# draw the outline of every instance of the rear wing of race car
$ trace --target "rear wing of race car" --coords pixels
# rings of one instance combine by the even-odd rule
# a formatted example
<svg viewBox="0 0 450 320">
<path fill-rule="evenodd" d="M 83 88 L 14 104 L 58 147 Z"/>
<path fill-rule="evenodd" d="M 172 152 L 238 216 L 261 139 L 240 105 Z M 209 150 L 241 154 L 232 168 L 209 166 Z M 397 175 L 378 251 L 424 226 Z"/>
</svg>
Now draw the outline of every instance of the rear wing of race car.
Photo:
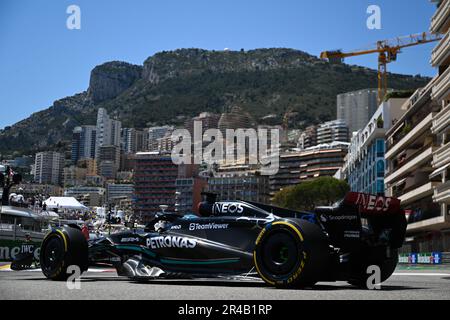
<svg viewBox="0 0 450 320">
<path fill-rule="evenodd" d="M 400 208 L 400 200 L 396 198 L 380 196 L 376 195 L 353 192 L 348 192 L 343 201 L 346 205 L 353 205 L 357 208 L 359 213 L 363 216 L 368 216 L 384 214 L 385 215 L 393 214 L 397 214 L 404 215 L 404 211 Z"/>
<path fill-rule="evenodd" d="M 366 220 L 368 225 L 372 231 L 376 238 L 387 240 L 389 244 L 392 248 L 400 248 L 403 244 L 406 232 L 407 224 L 405 212 L 401 207 L 401 203 L 399 199 L 391 197 L 361 193 L 349 192 L 344 199 L 344 204 L 356 207 L 362 221 Z"/>
<path fill-rule="evenodd" d="M 398 248 L 402 246 L 404 240 L 406 229 L 406 220 L 404 212 L 401 208 L 400 204 L 400 200 L 395 198 L 354 192 L 349 192 L 337 206 L 331 207 L 318 207 L 315 211 L 318 216 L 321 223 L 329 235 L 332 241 L 337 247 L 346 248 L 354 248 L 362 244 L 361 240 L 366 236 L 370 235 L 373 243 L 379 243 L 383 242 L 393 248 Z"/>
</svg>

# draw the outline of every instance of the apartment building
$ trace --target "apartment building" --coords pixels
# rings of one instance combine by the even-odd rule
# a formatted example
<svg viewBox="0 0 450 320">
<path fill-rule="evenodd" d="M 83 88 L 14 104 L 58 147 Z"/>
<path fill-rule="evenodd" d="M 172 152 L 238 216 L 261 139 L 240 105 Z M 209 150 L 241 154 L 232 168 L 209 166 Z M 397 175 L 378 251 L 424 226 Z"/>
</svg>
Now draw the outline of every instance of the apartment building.
<svg viewBox="0 0 450 320">
<path fill-rule="evenodd" d="M 334 120 L 330 121 L 320 124 L 317 128 L 317 133 L 316 140 L 317 144 L 329 144 L 333 142 L 349 142 L 349 129 L 345 121 L 341 120 Z"/>
<path fill-rule="evenodd" d="M 148 146 L 148 135 L 141 130 L 137 130 L 133 128 L 121 128 L 121 150 L 127 154 L 131 154 L 135 153 L 139 151 L 143 151 L 147 150 Z"/>
<path fill-rule="evenodd" d="M 134 211 L 137 216 L 142 218 L 143 221 L 147 221 L 156 213 L 161 211 L 160 205 L 168 205 L 168 211 L 175 211 L 175 204 L 176 180 L 178 176 L 178 166 L 173 163 L 170 155 L 163 155 L 158 152 L 137 152 L 135 160 L 134 189 Z"/>
<path fill-rule="evenodd" d="M 122 199 L 132 199 L 134 191 L 134 187 L 133 184 L 124 184 L 108 183 L 106 186 L 106 195 L 107 201 L 108 203 L 112 203 L 115 201 Z"/>
<path fill-rule="evenodd" d="M 407 241 L 403 250 L 417 252 L 450 251 L 450 223 L 448 206 L 450 202 L 450 182 L 448 184 L 450 155 L 450 146 L 448 138 L 450 123 L 450 44 L 449 40 L 450 16 L 450 0 L 436 1 L 437 6 L 436 11 L 431 20 L 430 31 L 435 34 L 442 34 L 443 38 L 432 51 L 431 64 L 437 68 L 438 74 L 424 89 L 418 89 L 405 105 L 406 112 L 396 125 L 387 132 L 387 150 L 386 154 L 388 169 L 385 181 L 388 195 L 398 196 L 408 216 Z"/>
<path fill-rule="evenodd" d="M 120 167 L 120 150 L 119 146 L 115 145 L 104 145 L 99 147 L 98 162 L 99 175 L 109 179 L 114 179 Z"/>
<path fill-rule="evenodd" d="M 345 164 L 342 171 L 345 179 L 348 181 L 351 191 L 384 195 L 385 191 L 384 179 L 385 171 L 385 133 L 401 116 L 404 112 L 401 106 L 405 103 L 406 99 L 394 99 L 392 98 L 387 101 L 382 103 L 372 117 L 366 127 L 354 134 L 351 140 L 348 154 L 345 159 Z"/>
<path fill-rule="evenodd" d="M 436 11 L 432 18 L 430 31 L 444 36 L 432 51 L 431 63 L 438 71 L 438 75 L 433 83 L 431 98 L 439 107 L 437 113 L 433 118 L 431 129 L 437 140 L 437 148 L 433 153 L 432 165 L 433 169 L 430 179 L 440 179 L 440 184 L 434 187 L 433 200 L 440 208 L 441 215 L 435 219 L 434 223 L 439 229 L 436 241 L 442 244 L 442 251 L 450 251 L 450 66 L 450 0 L 438 1 L 438 6 Z"/>
<path fill-rule="evenodd" d="M 298 142 L 298 148 L 303 149 L 304 149 L 317 145 L 317 126 L 313 125 L 308 127 L 300 134 L 300 136 Z"/>
<path fill-rule="evenodd" d="M 366 89 L 340 94 L 337 97 L 337 119 L 344 120 L 348 127 L 349 127 L 350 133 L 355 132 L 365 127 L 369 120 L 377 109 L 378 107 L 378 90 L 373 88 L 371 89 Z"/>
<path fill-rule="evenodd" d="M 277 173 L 273 175 L 269 175 L 269 195 L 271 201 L 276 193 L 286 187 L 298 184 L 300 182 L 300 178 L 301 150 L 292 150 L 281 153 L 279 157 L 279 169 Z"/>
<path fill-rule="evenodd" d="M 191 214 L 193 213 L 198 214 L 198 204 L 202 201 L 201 194 L 208 182 L 204 179 L 196 177 L 182 177 L 177 179 L 176 178 L 175 207 L 175 211 L 181 214 Z"/>
<path fill-rule="evenodd" d="M 41 184 L 50 184 L 61 185 L 63 181 L 63 173 L 64 163 L 65 159 L 64 154 L 51 151 L 46 152 L 41 152 L 37 153 L 35 157 L 34 182 Z"/>
<path fill-rule="evenodd" d="M 348 151 L 349 143 L 343 142 L 333 142 L 329 144 L 323 144 L 303 150 L 298 156 L 299 166 L 298 168 L 299 182 L 311 180 L 323 176 L 333 176 L 344 164 L 344 159 Z"/>
<path fill-rule="evenodd" d="M 208 191 L 217 194 L 217 200 L 231 200 L 236 199 L 263 203 L 267 203 L 269 199 L 269 176 L 253 175 L 246 176 L 218 177 L 208 178 Z"/>
<path fill-rule="evenodd" d="M 386 134 L 387 150 L 386 154 L 387 168 L 385 179 L 387 195 L 395 196 L 400 199 L 408 217 L 407 240 L 403 250 L 415 252 L 450 251 L 450 220 L 449 215 L 450 193 L 450 184 L 448 179 L 450 172 L 450 145 L 449 141 L 450 125 L 450 43 L 449 39 L 450 19 L 450 0 L 436 1 L 437 7 L 436 11 L 432 18 L 430 30 L 435 34 L 442 34 L 443 38 L 432 51 L 431 64 L 438 69 L 438 75 L 425 87 L 416 91 L 410 99 L 404 104 L 405 113 L 399 120 Z"/>
<path fill-rule="evenodd" d="M 100 147 L 105 146 L 112 145 L 120 147 L 121 123 L 120 121 L 111 119 L 107 112 L 104 108 L 99 108 L 97 116 L 96 135 L 95 154 L 98 159 L 100 151 Z"/>
<path fill-rule="evenodd" d="M 96 131 L 96 126 L 90 125 L 85 125 L 83 126 L 79 126 L 74 128 L 73 132 L 72 137 L 71 158 L 72 164 L 77 164 L 78 161 L 84 159 L 95 159 Z"/>
</svg>

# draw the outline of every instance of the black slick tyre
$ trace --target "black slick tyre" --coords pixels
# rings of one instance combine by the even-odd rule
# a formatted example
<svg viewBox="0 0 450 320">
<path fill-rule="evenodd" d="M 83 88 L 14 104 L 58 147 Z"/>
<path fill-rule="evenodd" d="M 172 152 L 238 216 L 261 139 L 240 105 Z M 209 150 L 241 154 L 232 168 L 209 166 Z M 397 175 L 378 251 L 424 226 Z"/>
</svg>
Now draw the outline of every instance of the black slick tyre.
<svg viewBox="0 0 450 320">
<path fill-rule="evenodd" d="M 66 226 L 60 229 L 54 229 L 48 234 L 47 234 L 42 243 L 40 253 L 40 263 L 43 274 L 49 279 L 53 280 L 62 281 L 66 280 L 70 275 L 68 272 L 68 266 L 78 266 L 80 272 L 86 271 L 88 267 L 88 244 L 80 229 Z"/>
<path fill-rule="evenodd" d="M 328 260 L 329 256 L 327 239 L 320 227 L 310 222 L 296 219 L 290 219 L 288 220 L 277 220 L 267 225 L 261 232 L 256 240 L 255 249 L 253 254 L 255 267 L 261 278 L 268 284 L 280 288 L 295 288 L 311 286 L 317 282 L 328 265 Z"/>
</svg>

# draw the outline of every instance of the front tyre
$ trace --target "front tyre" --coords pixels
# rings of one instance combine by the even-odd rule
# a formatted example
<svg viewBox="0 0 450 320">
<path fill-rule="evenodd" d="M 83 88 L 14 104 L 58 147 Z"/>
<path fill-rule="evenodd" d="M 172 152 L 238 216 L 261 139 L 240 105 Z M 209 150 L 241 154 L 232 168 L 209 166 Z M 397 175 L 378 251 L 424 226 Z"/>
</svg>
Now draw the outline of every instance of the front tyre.
<svg viewBox="0 0 450 320">
<path fill-rule="evenodd" d="M 40 253 L 40 263 L 43 274 L 49 279 L 53 280 L 64 281 L 71 275 L 67 273 L 67 268 L 74 265 L 79 267 L 81 273 L 87 270 L 88 266 L 88 244 L 82 232 L 77 228 L 66 226 L 60 229 L 54 229 L 48 234 L 47 234 L 42 243 Z"/>
<path fill-rule="evenodd" d="M 328 264 L 328 243 L 326 237 L 318 226 L 307 221 L 294 219 L 290 220 L 278 220 L 267 225 L 261 232 L 256 241 L 254 253 L 254 263 L 257 271 L 261 278 L 267 283 L 278 288 L 287 288 L 311 286 L 315 284 L 323 273 Z"/>
</svg>

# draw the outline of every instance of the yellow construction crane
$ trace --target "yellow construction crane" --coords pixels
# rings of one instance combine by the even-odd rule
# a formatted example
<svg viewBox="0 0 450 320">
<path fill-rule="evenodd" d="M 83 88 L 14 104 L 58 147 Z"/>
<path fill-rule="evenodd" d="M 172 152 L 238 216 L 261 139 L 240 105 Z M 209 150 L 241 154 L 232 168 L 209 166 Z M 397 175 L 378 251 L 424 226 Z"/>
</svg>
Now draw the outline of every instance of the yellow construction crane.
<svg viewBox="0 0 450 320">
<path fill-rule="evenodd" d="M 425 32 L 423 33 L 400 37 L 394 39 L 379 41 L 376 43 L 376 47 L 370 48 L 363 50 L 357 50 L 349 52 L 343 52 L 340 50 L 322 52 L 320 56 L 323 59 L 327 59 L 332 63 L 342 63 L 344 58 L 369 54 L 378 53 L 378 102 L 381 103 L 386 95 L 388 86 L 387 83 L 387 64 L 391 62 L 396 61 L 398 53 L 404 48 L 441 40 L 442 36 Z"/>
</svg>

